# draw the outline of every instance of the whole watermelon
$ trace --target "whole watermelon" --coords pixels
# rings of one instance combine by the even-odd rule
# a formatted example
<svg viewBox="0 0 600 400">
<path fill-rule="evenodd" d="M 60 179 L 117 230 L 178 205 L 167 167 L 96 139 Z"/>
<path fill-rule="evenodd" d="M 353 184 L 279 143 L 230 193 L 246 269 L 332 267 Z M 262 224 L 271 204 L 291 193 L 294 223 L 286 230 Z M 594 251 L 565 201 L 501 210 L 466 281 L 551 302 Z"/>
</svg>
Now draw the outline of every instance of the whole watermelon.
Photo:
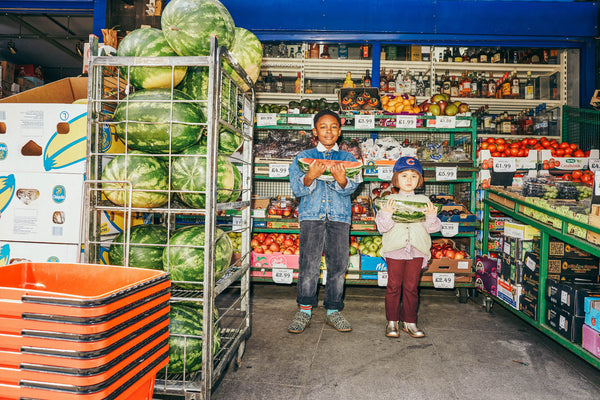
<svg viewBox="0 0 600 400">
<path fill-rule="evenodd" d="M 169 362 L 167 368 L 168 373 L 188 373 L 199 371 L 202 367 L 203 316 L 203 308 L 201 303 L 186 301 L 184 302 L 171 302 L 170 306 L 169 321 Z M 214 317 L 215 323 L 213 337 L 213 351 L 215 355 L 220 347 L 220 334 L 217 324 L 218 316 L 217 311 L 215 308 Z"/>
<path fill-rule="evenodd" d="M 233 45 L 230 50 L 234 57 L 250 78 L 252 82 L 256 82 L 260 73 L 263 51 L 261 42 L 252 32 L 243 28 L 235 27 L 235 36 Z M 233 69 L 229 63 L 224 62 L 223 67 L 233 78 L 238 85 L 244 90 L 249 90 L 248 86 Z"/>
<path fill-rule="evenodd" d="M 113 119 L 117 122 L 115 129 L 117 135 L 132 149 L 154 154 L 169 153 L 177 153 L 197 142 L 200 137 L 205 126 L 206 118 L 194 100 L 181 91 L 174 89 L 171 100 L 171 89 L 148 89 L 138 91 L 128 96 L 115 110 Z"/>
<path fill-rule="evenodd" d="M 242 187 L 242 176 L 240 171 L 238 167 L 234 165 L 233 172 L 234 170 L 234 188 L 239 189 L 243 188 Z M 239 197 L 241 192 L 239 190 L 235 190 L 231 192 L 231 196 L 229 200 L 229 202 L 236 202 Z"/>
<path fill-rule="evenodd" d="M 204 115 L 208 116 L 209 67 L 198 66 L 196 67 L 190 67 L 184 78 L 177 88 L 191 97 L 196 100 L 200 100 L 199 105 Z M 235 102 L 236 94 L 235 85 L 228 85 L 227 81 L 223 81 L 221 93 L 221 117 L 225 120 L 233 124 L 239 124 L 237 116 L 237 111 Z"/>
<path fill-rule="evenodd" d="M 117 53 L 118 56 L 139 57 L 172 57 L 177 55 L 167 42 L 162 31 L 158 29 L 148 27 L 146 28 L 140 28 L 132 31 L 123 38 L 119 45 Z M 129 72 L 129 82 L 133 84 L 136 88 L 144 89 L 159 88 L 170 88 L 179 84 L 185 75 L 187 69 L 186 65 L 173 68 L 169 67 L 130 67 L 123 66 L 119 68 L 123 77 L 127 79 Z"/>
<path fill-rule="evenodd" d="M 171 188 L 176 191 L 179 197 L 187 206 L 197 209 L 201 209 L 205 208 L 206 202 L 206 181 L 207 149 L 205 145 L 199 144 L 191 147 L 185 150 L 181 153 L 182 156 L 175 157 L 171 167 Z M 216 198 L 217 202 L 228 202 L 232 195 L 232 190 L 236 189 L 235 172 L 236 167 L 231 163 L 227 157 L 222 156 L 218 156 L 217 169 L 217 194 Z"/>
<path fill-rule="evenodd" d="M 165 204 L 168 200 L 168 172 L 163 163 L 152 156 L 131 153 L 118 155 L 106 164 L 102 172 L 101 181 L 130 181 L 132 189 L 132 207 L 149 208 L 159 207 Z M 117 205 L 122 206 L 126 204 L 129 195 L 128 193 L 129 185 L 113 182 L 103 182 L 102 185 L 104 195 L 112 202 Z"/>
<path fill-rule="evenodd" d="M 236 132 L 225 126 L 220 126 L 219 131 L 219 153 L 222 155 L 228 156 L 232 154 L 240 148 L 243 142 L 244 138 Z M 205 145 L 207 143 L 207 139 L 205 135 L 203 135 L 200 140 L 200 143 Z"/>
<path fill-rule="evenodd" d="M 147 224 L 141 224 L 131 227 L 129 235 L 129 261 L 128 266 L 132 267 L 154 269 L 159 270 L 163 270 L 162 259 L 162 255 L 168 239 L 168 232 L 167 228 L 161 225 Z M 122 231 L 114 240 L 109 249 L 108 254 L 108 258 L 111 265 L 125 265 L 125 251 L 126 231 Z"/>
<path fill-rule="evenodd" d="M 172 0 L 164 8 L 161 19 L 161 28 L 167 40 L 176 53 L 182 56 L 205 56 L 210 54 L 210 36 L 215 35 L 218 39 L 218 45 L 230 48 L 233 44 L 235 32 L 235 24 L 230 14 L 224 5 L 217 0 Z"/>
<path fill-rule="evenodd" d="M 165 270 L 171 274 L 172 281 L 181 283 L 175 283 L 179 286 L 185 288 L 196 288 L 195 284 L 186 284 L 185 282 L 204 282 L 204 247 L 208 245 L 205 241 L 205 226 L 194 225 L 178 229 L 174 232 L 169 241 L 169 246 L 163 251 L 163 263 Z M 217 227 L 215 235 L 217 239 L 215 246 L 215 277 L 218 279 L 229 266 L 233 251 L 233 246 L 230 238 L 226 233 Z"/>
</svg>

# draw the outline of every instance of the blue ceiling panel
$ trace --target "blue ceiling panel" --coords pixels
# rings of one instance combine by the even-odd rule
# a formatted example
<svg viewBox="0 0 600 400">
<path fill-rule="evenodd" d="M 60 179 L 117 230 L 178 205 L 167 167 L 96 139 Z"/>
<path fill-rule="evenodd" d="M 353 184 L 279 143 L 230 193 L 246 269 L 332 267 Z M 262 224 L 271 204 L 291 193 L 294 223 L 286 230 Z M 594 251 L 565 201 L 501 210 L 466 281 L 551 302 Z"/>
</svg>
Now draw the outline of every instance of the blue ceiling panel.
<svg viewBox="0 0 600 400">
<path fill-rule="evenodd" d="M 14 1 L 2 0 L 0 3 L 0 12 L 6 13 L 25 14 L 43 14 L 82 15 L 93 15 L 95 0 L 45 0 L 27 1 L 29 0 Z M 101 0 L 102 3 L 106 4 L 106 0 Z"/>
</svg>

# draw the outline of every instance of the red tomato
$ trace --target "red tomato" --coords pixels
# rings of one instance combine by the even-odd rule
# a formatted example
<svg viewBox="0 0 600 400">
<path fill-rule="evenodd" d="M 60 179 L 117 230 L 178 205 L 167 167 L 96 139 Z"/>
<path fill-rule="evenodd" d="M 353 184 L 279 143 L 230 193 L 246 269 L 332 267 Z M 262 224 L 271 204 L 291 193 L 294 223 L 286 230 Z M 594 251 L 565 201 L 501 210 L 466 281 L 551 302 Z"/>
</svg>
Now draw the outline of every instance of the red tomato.
<svg viewBox="0 0 600 400">
<path fill-rule="evenodd" d="M 504 152 L 506 148 L 507 147 L 503 144 L 498 144 L 497 147 L 497 151 L 500 152 Z"/>
<path fill-rule="evenodd" d="M 487 143 L 491 144 L 495 143 L 495 139 L 492 137 L 490 137 L 486 139 Z"/>
<path fill-rule="evenodd" d="M 573 156 L 576 157 L 585 157 L 585 153 L 582 150 L 578 149 L 574 151 Z"/>
<path fill-rule="evenodd" d="M 511 148 L 511 156 L 516 157 L 519 151 L 519 149 L 517 148 Z"/>
<path fill-rule="evenodd" d="M 499 138 L 497 139 L 496 140 L 496 144 L 504 144 L 506 143 L 504 139 L 503 138 Z"/>
<path fill-rule="evenodd" d="M 573 149 L 569 147 L 568 147 L 564 149 L 565 153 L 565 156 L 569 156 L 572 155 L 573 151 Z"/>
<path fill-rule="evenodd" d="M 560 143 L 559 148 L 564 149 L 570 146 L 569 143 L 565 142 L 561 142 L 563 143 Z"/>
<path fill-rule="evenodd" d="M 565 150 L 562 148 L 558 148 L 560 149 L 557 149 L 555 153 L 556 153 L 556 156 L 561 157 L 563 157 L 565 154 Z"/>
<path fill-rule="evenodd" d="M 495 144 L 491 144 L 488 146 L 488 150 L 491 152 L 493 152 L 497 151 L 497 146 Z"/>
<path fill-rule="evenodd" d="M 488 149 L 489 145 L 489 143 L 488 142 L 484 142 L 482 143 L 481 144 L 480 149 Z"/>
<path fill-rule="evenodd" d="M 571 174 L 574 179 L 580 179 L 583 174 L 583 172 L 579 170 L 576 170 L 571 173 L 573 174 Z"/>
<path fill-rule="evenodd" d="M 537 139 L 533 138 L 529 138 L 527 142 L 527 143 L 529 146 L 533 146 L 537 144 Z"/>
<path fill-rule="evenodd" d="M 568 174 L 564 174 L 562 177 L 563 180 L 567 180 L 568 181 L 572 180 L 572 175 L 567 173 Z"/>
<path fill-rule="evenodd" d="M 502 156 L 500 152 L 495 151 L 496 152 L 494 152 L 490 155 L 493 157 L 498 157 Z"/>
<path fill-rule="evenodd" d="M 570 146 L 571 149 L 576 150 L 577 150 L 578 147 L 577 144 L 573 143 L 571 143 Z"/>
</svg>

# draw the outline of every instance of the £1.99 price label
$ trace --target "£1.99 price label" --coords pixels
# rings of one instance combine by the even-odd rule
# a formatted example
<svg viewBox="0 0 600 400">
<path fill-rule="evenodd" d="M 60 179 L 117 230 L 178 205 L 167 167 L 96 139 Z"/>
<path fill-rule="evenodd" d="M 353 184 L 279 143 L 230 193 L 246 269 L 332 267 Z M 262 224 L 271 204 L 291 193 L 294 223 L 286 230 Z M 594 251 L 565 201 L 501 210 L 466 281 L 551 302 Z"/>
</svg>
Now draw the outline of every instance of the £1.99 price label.
<svg viewBox="0 0 600 400">
<path fill-rule="evenodd" d="M 516 170 L 516 160 L 513 158 L 494 157 L 493 162 L 493 171 L 496 172 L 515 172 Z"/>
</svg>

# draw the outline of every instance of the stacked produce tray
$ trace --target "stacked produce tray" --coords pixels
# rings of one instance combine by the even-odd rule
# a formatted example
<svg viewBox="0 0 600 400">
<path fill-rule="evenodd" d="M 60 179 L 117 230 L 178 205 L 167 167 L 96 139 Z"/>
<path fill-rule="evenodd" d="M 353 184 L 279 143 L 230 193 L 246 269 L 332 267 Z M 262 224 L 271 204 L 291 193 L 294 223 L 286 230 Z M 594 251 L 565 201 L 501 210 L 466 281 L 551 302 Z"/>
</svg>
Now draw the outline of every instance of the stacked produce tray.
<svg viewBox="0 0 600 400">
<path fill-rule="evenodd" d="M 241 362 L 245 341 L 250 335 L 249 278 L 250 254 L 250 212 L 254 107 L 254 93 L 240 88 L 239 79 L 250 80 L 227 49 L 219 46 L 213 37 L 209 56 L 122 57 L 92 57 L 90 61 L 87 177 L 85 195 L 85 260 L 90 261 L 163 270 L 169 273 L 172 283 L 169 318 L 169 363 L 156 374 L 155 394 L 209 399 L 212 389 L 231 362 Z M 197 97 L 188 94 L 176 83 L 169 88 L 147 89 L 136 86 L 131 78 L 133 71 L 146 70 L 150 73 L 155 67 L 167 69 L 167 78 L 175 71 L 185 69 L 204 84 Z M 148 135 L 148 146 L 135 140 L 157 125 L 161 126 L 154 135 Z M 192 137 L 188 144 L 182 144 L 180 132 Z M 144 160 L 152 169 L 139 168 L 137 160 Z M 238 76 L 234 77 L 224 67 L 228 63 Z M 161 92 L 161 97 L 147 98 L 152 91 Z M 241 240 L 234 246 L 231 238 L 234 233 Z M 113 169 L 114 160 L 122 160 L 122 166 Z M 108 176 L 107 169 L 119 175 Z M 180 109 L 191 111 L 182 116 Z"/>
<path fill-rule="evenodd" d="M 1 267 L 0 302 L 0 391 L 2 398 L 13 399 L 29 398 L 46 399 L 151 399 L 156 373 L 167 364 L 170 285 L 168 274 L 161 271 L 87 264 L 37 263 L 20 263 Z"/>
</svg>

